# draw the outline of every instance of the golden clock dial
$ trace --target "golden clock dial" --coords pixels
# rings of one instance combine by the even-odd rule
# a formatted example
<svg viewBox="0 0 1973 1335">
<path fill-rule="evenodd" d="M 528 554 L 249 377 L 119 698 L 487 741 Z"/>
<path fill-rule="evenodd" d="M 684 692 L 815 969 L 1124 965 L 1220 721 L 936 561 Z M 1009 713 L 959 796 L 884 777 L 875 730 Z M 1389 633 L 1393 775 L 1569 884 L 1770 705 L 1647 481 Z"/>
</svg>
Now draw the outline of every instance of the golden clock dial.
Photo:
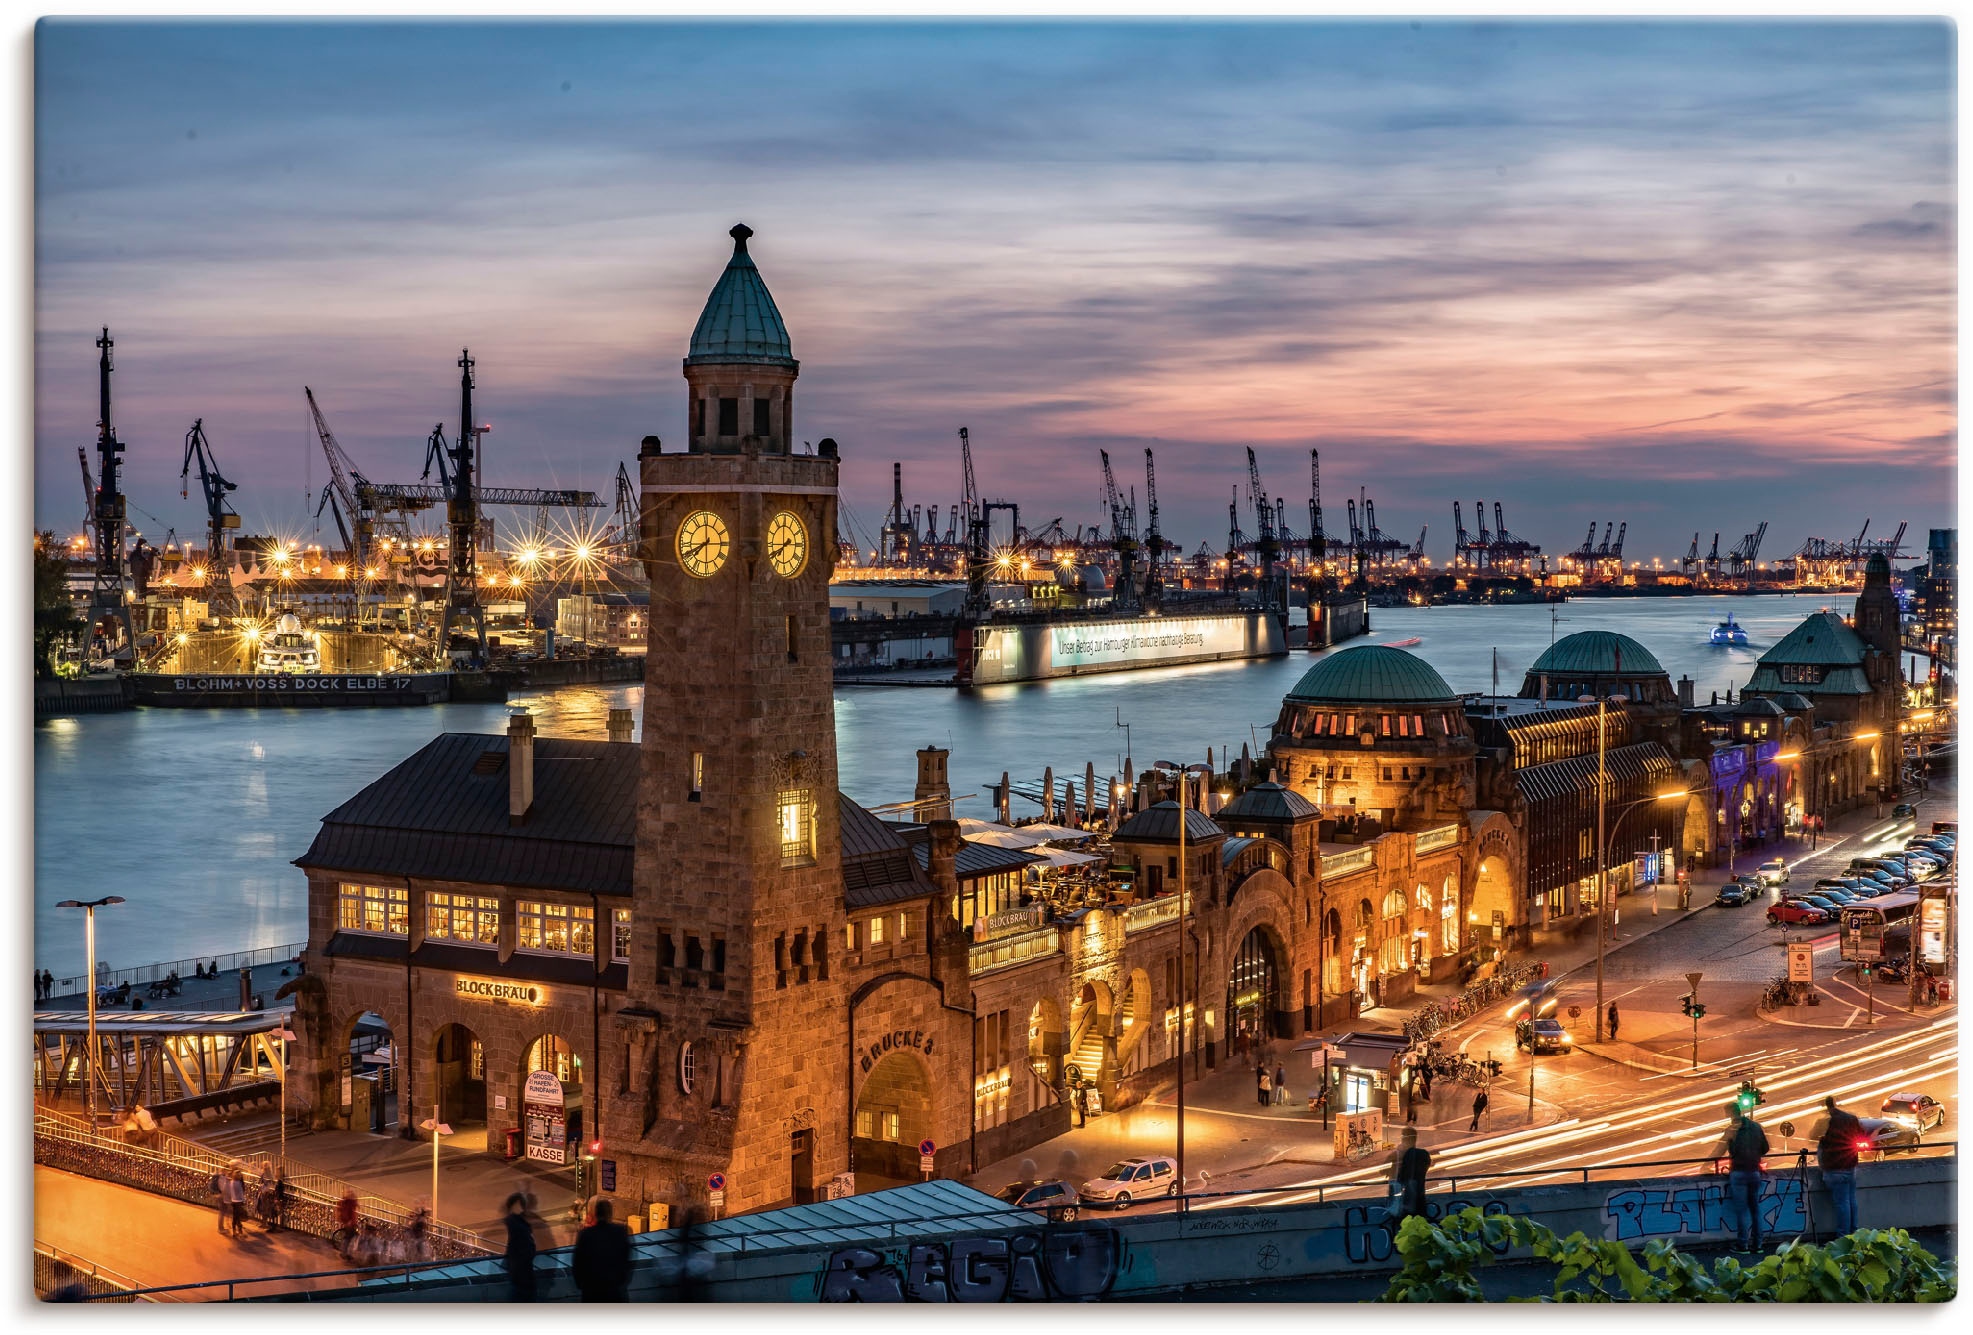
<svg viewBox="0 0 1973 1335">
<path fill-rule="evenodd" d="M 689 573 L 700 578 L 710 577 L 722 567 L 730 550 L 730 536 L 726 523 L 716 514 L 705 509 L 689 513 L 680 525 L 677 538 L 677 550 L 681 566 Z"/>
<path fill-rule="evenodd" d="M 783 577 L 793 579 L 805 568 L 808 555 L 808 538 L 805 526 L 799 517 L 788 511 L 781 511 L 771 519 L 767 532 L 767 548 L 770 561 L 775 571 Z"/>
</svg>

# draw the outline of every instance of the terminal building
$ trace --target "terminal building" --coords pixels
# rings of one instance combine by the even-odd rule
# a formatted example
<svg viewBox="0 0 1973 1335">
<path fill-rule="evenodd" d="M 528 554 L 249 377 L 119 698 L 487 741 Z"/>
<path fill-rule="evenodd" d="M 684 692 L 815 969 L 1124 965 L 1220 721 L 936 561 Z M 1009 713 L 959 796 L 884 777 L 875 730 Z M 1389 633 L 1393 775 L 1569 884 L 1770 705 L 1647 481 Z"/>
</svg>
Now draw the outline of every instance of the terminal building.
<svg viewBox="0 0 1973 1335">
<path fill-rule="evenodd" d="M 686 449 L 644 440 L 640 552 L 651 591 L 641 740 L 617 717 L 606 740 L 541 737 L 523 711 L 502 735 L 441 735 L 327 815 L 306 855 L 310 938 L 297 995 L 294 1094 L 320 1124 L 363 1125 L 370 1105 L 393 1100 L 400 1129 L 433 1114 L 487 1146 L 573 1167 L 625 1217 L 691 1209 L 756 1210 L 936 1175 L 959 1176 L 1068 1130 L 1073 1085 L 1100 1114 L 1170 1083 L 1182 1052 L 1200 1071 L 1252 1059 L 1260 1044 L 1336 1025 L 1581 916 L 1593 867 L 1596 713 L 1569 692 L 1626 695 L 1604 711 L 1602 741 L 1614 799 L 1644 799 L 1720 751 L 1795 744 L 1773 715 L 1724 720 L 1682 702 L 1642 646 L 1570 636 L 1511 700 L 1459 696 L 1423 659 L 1382 646 L 1348 648 L 1318 661 L 1283 701 L 1265 756 L 1225 804 L 1197 788 L 1137 810 L 1111 832 L 1106 863 L 1050 882 L 1024 853 L 966 839 L 947 815 L 943 751 L 921 752 L 920 824 L 885 822 L 838 791 L 830 620 L 839 459 L 833 439 L 798 451 L 793 402 L 800 363 L 738 226 L 732 255 L 693 331 L 683 370 L 689 393 Z M 1839 750 L 1838 718 L 1874 719 L 1833 676 L 1775 684 L 1808 705 L 1809 743 Z M 1611 841 L 1613 867 L 1650 831 L 1690 842 L 1688 812 L 1635 815 Z M 1854 654 L 1830 628 L 1803 654 Z M 1876 701 L 1883 674 L 1867 647 L 1861 675 Z"/>
</svg>

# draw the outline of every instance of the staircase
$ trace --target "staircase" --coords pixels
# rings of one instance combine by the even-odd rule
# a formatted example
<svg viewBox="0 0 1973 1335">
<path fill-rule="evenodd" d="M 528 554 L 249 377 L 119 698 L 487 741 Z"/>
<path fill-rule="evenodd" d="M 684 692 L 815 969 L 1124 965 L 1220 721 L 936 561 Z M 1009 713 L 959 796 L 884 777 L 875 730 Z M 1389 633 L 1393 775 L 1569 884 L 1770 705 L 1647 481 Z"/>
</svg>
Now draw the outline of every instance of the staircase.
<svg viewBox="0 0 1973 1335">
<path fill-rule="evenodd" d="M 1104 1040 L 1093 1023 L 1084 1027 L 1080 1041 L 1073 1050 L 1070 1061 L 1078 1067 L 1084 1079 L 1090 1081 L 1096 1081 L 1103 1072 Z"/>
</svg>

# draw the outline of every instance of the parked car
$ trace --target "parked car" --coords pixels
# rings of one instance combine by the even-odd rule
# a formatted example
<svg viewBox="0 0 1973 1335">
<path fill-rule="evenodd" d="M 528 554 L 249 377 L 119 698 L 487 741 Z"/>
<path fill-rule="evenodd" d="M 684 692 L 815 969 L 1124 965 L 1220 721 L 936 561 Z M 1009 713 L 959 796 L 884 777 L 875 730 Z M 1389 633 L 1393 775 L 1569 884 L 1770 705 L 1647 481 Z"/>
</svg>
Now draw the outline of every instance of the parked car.
<svg viewBox="0 0 1973 1335">
<path fill-rule="evenodd" d="M 1732 881 L 1721 886 L 1716 896 L 1715 903 L 1722 906 L 1742 906 L 1751 901 L 1752 893 L 1747 886 L 1737 881 Z"/>
<path fill-rule="evenodd" d="M 1851 903 L 1869 897 L 1855 889 L 1838 884 L 1826 885 L 1819 883 L 1811 889 L 1785 892 L 1784 898 L 1791 900 L 1799 900 L 1810 897 L 1828 899 L 1839 904 Z"/>
<path fill-rule="evenodd" d="M 1841 911 L 1841 906 L 1837 901 L 1817 895 L 1811 894 L 1797 899 L 1793 902 L 1820 910 L 1832 919 L 1840 917 Z"/>
<path fill-rule="evenodd" d="M 1882 1118 L 1858 1118 L 1864 1136 L 1858 1147 L 1860 1157 L 1869 1158 L 1902 1151 L 1914 1151 L 1921 1146 L 1921 1134 L 1916 1128 L 1898 1121 Z"/>
<path fill-rule="evenodd" d="M 1540 1018 L 1532 1021 L 1522 1020 L 1516 1026 L 1516 1047 L 1536 1053 L 1568 1052 L 1572 1045 L 1572 1037 L 1558 1020 L 1551 1018 Z"/>
<path fill-rule="evenodd" d="M 1108 1203 L 1118 1209 L 1127 1208 L 1133 1201 L 1159 1196 L 1175 1196 L 1179 1190 L 1176 1160 L 1163 1156 L 1131 1158 L 1115 1164 L 1099 1177 L 1087 1180 L 1079 1191 L 1080 1201 L 1093 1205 Z"/>
<path fill-rule="evenodd" d="M 1761 880 L 1768 885 L 1787 884 L 1791 878 L 1788 866 L 1784 858 L 1776 857 L 1761 864 L 1758 873 Z"/>
<path fill-rule="evenodd" d="M 1888 1120 L 1904 1123 L 1920 1131 L 1943 1125 L 1945 1121 L 1945 1110 L 1942 1104 L 1930 1095 L 1919 1093 L 1899 1093 L 1885 1099 L 1880 1107 L 1880 1113 Z"/>
<path fill-rule="evenodd" d="M 1824 909 L 1795 900 L 1784 900 L 1768 908 L 1767 919 L 1771 925 L 1785 924 L 1794 925 L 1819 925 L 1830 921 L 1830 914 Z"/>
<path fill-rule="evenodd" d="M 1079 1199 L 1076 1189 L 1066 1181 L 1051 1180 L 1037 1183 L 1015 1183 L 997 1192 L 997 1198 L 1021 1208 L 1044 1214 L 1050 1222 L 1072 1222 L 1077 1218 Z"/>
</svg>

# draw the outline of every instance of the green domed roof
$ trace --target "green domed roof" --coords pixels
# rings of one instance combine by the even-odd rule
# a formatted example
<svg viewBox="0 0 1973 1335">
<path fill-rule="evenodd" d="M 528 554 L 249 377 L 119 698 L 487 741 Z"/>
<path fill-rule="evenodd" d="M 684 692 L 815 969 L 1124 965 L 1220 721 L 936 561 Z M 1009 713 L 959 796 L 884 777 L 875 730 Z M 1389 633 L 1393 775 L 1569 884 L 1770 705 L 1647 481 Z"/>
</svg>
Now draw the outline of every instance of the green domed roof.
<svg viewBox="0 0 1973 1335">
<path fill-rule="evenodd" d="M 1624 676 L 1665 674 L 1665 670 L 1653 654 L 1636 640 L 1618 633 L 1606 631 L 1583 631 L 1562 638 L 1541 655 L 1529 669 L 1529 673 L 1605 675 L 1615 675 L 1620 669 Z"/>
<path fill-rule="evenodd" d="M 1357 646 L 1332 654 L 1311 668 L 1288 694 L 1287 699 L 1298 702 L 1345 703 L 1388 702 L 1449 702 L 1458 698 L 1440 675 L 1425 661 L 1405 651 L 1383 646 Z"/>
<path fill-rule="evenodd" d="M 734 254 L 709 296 L 693 333 L 686 362 L 749 362 L 794 366 L 789 335 L 779 312 L 747 250 L 747 239 L 754 233 L 744 224 L 738 224 L 729 231 L 735 242 Z"/>
</svg>

